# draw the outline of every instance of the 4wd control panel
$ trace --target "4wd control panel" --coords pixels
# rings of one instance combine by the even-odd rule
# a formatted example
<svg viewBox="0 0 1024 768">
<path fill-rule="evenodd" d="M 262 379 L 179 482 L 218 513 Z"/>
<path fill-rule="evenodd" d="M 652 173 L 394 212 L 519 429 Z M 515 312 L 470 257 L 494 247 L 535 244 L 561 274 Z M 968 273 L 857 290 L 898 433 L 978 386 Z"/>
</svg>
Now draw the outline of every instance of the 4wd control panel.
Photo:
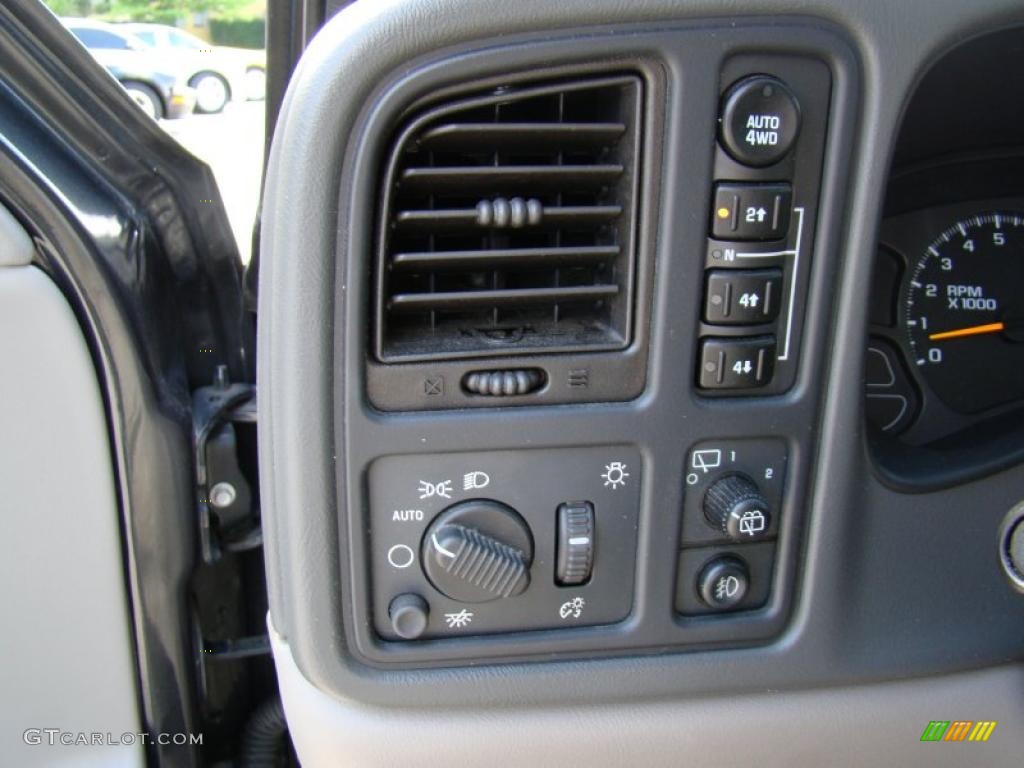
<svg viewBox="0 0 1024 768">
<path fill-rule="evenodd" d="M 723 68 L 718 140 L 710 192 L 711 202 L 700 322 L 697 385 L 702 393 L 710 396 L 784 392 L 793 384 L 799 350 L 808 279 L 810 247 L 815 224 L 825 132 L 829 82 L 828 70 L 821 62 L 801 61 L 797 66 L 790 57 L 736 57 Z"/>
</svg>

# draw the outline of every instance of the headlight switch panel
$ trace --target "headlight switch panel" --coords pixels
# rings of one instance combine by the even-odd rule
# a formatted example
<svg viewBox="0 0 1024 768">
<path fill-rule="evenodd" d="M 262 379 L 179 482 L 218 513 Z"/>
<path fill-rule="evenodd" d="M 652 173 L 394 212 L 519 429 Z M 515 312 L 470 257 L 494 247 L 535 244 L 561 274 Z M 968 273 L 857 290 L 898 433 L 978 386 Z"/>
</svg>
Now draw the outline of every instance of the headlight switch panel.
<svg viewBox="0 0 1024 768">
<path fill-rule="evenodd" d="M 408 642 L 478 635 L 611 624 L 624 620 L 632 611 L 641 471 L 640 452 L 629 446 L 602 447 L 383 457 L 372 464 L 369 473 L 370 504 L 366 526 L 372 573 L 370 604 L 375 632 L 384 641 Z"/>
</svg>

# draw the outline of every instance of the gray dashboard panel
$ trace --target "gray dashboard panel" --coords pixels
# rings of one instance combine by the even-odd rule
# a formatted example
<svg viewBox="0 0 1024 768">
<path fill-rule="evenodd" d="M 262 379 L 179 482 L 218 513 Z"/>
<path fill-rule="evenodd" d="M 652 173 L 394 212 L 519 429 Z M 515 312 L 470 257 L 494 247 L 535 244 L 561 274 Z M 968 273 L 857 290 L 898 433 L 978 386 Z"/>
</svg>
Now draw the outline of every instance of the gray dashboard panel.
<svg viewBox="0 0 1024 768">
<path fill-rule="evenodd" d="M 329 22 L 304 54 L 283 106 L 273 144 L 264 201 L 259 352 L 261 474 L 267 530 L 272 622 L 285 640 L 276 647 L 283 680 L 293 654 L 306 681 L 342 701 L 330 720 L 356 755 L 374 736 L 359 718 L 363 704 L 392 705 L 394 710 L 373 710 L 388 726 L 394 752 L 376 754 L 375 763 L 399 762 L 402 746 L 393 735 L 427 717 L 417 706 L 499 706 L 510 712 L 548 706 L 545 723 L 592 735 L 612 722 L 582 720 L 571 705 L 621 702 L 625 706 L 653 700 L 678 701 L 690 696 L 840 685 L 937 674 L 1020 659 L 1024 607 L 1001 577 L 996 559 L 996 531 L 1005 511 L 1024 495 L 1024 471 L 1017 469 L 941 494 L 898 495 L 879 481 L 864 448 L 861 409 L 861 368 L 873 251 L 891 149 L 907 97 L 929 63 L 956 42 L 974 33 L 1024 21 L 1024 8 L 1010 0 L 948 1 L 672 2 L 668 0 L 482 3 L 465 0 L 357 3 Z M 524 33 L 593 25 L 683 21 L 736 15 L 827 26 L 848 38 L 861 65 L 860 118 L 852 143 L 856 166 L 851 170 L 840 250 L 842 267 L 834 303 L 820 441 L 804 539 L 805 560 L 795 609 L 787 633 L 767 648 L 616 659 L 421 671 L 376 671 L 346 656 L 338 595 L 335 473 L 345 467 L 345 446 L 335 444 L 328 415 L 346 374 L 330 366 L 345 350 L 333 348 L 335 249 L 348 233 L 338 228 L 338 191 L 356 161 L 350 142 L 382 84 L 438 49 L 501 36 L 503 44 Z M 1020 750 L 1019 673 L 983 673 L 974 679 L 1017 726 L 1001 733 Z M 651 707 L 644 721 L 652 736 L 631 759 L 650 758 L 681 722 L 681 709 Z M 901 697 L 874 696 L 864 688 L 866 712 L 903 720 Z M 828 711 L 829 693 L 775 695 L 772 707 L 791 701 Z M 957 702 L 949 689 L 908 682 L 942 708 Z M 878 761 L 913 764 L 912 754 L 878 750 Z M 699 704 L 724 714 L 730 703 L 721 699 Z M 898 744 L 916 749 L 919 731 Z M 982 717 L 950 712 L 935 717 Z M 696 742 L 704 750 L 720 739 Z M 787 736 L 778 743 L 800 748 Z"/>
<path fill-rule="evenodd" d="M 759 691 L 727 698 L 649 701 L 626 707 L 582 701 L 574 708 L 522 707 L 478 711 L 429 707 L 397 711 L 330 697 L 309 684 L 294 664 L 286 645 L 271 629 L 278 674 L 292 739 L 305 767 L 442 765 L 451 768 L 504 765 L 552 766 L 640 766 L 678 768 L 705 766 L 725 768 L 883 765 L 943 767 L 970 764 L 999 768 L 1019 765 L 1021 739 L 1018 725 L 1024 718 L 1024 667 L 1017 665 L 921 680 L 789 693 Z M 989 742 L 974 744 L 921 743 L 921 732 L 947 702 L 955 702 L 956 712 L 982 712 L 997 723 Z"/>
<path fill-rule="evenodd" d="M 346 459 L 338 468 L 338 530 L 346 643 L 364 663 L 417 666 L 428 660 L 457 665 L 467 659 L 550 659 L 582 654 L 601 656 L 726 641 L 736 645 L 777 635 L 789 614 L 793 563 L 802 517 L 802 506 L 820 389 L 802 386 L 768 402 L 754 397 L 709 403 L 678 383 L 692 367 L 695 308 L 702 281 L 694 275 L 705 249 L 704 226 L 707 189 L 697 181 L 711 176 L 709 161 L 714 140 L 718 70 L 765 66 L 796 84 L 810 73 L 836 72 L 832 99 L 817 101 L 835 127 L 824 175 L 825 194 L 836 200 L 842 193 L 855 68 L 841 40 L 819 28 L 796 20 L 772 25 L 769 41 L 762 26 L 733 27 L 711 22 L 651 29 L 645 25 L 573 32 L 561 37 L 458 53 L 446 49 L 420 65 L 374 101 L 357 136 L 356 161 L 345 170 L 342 195 L 353 202 L 340 208 L 337 285 L 365 285 L 371 202 L 377 191 L 376 166 L 384 136 L 372 126 L 391 123 L 404 99 L 464 80 L 526 72 L 533 77 L 551 61 L 585 70 L 590 62 L 643 60 L 638 68 L 659 73 L 669 85 L 650 112 L 654 135 L 664 132 L 664 153 L 649 152 L 645 162 L 647 212 L 639 249 L 658 265 L 652 278 L 651 369 L 646 395 L 632 401 L 550 409 L 545 407 L 437 412 L 429 416 L 376 413 L 363 404 L 372 391 L 373 377 L 361 388 L 364 350 L 358 334 L 336 333 L 336 365 L 346 371 L 334 396 L 335 435 Z M 644 454 L 639 523 L 640 534 L 632 612 L 626 621 L 591 629 L 494 637 L 478 644 L 469 636 L 434 644 L 383 643 L 363 630 L 367 603 L 366 565 L 375 560 L 365 542 L 384 534 L 380 527 L 365 523 L 363 481 L 373 460 L 382 455 L 537 448 L 585 450 L 607 445 L 610 438 L 633 443 Z M 772 596 L 758 611 L 677 620 L 664 606 L 672 603 L 676 566 L 672 531 L 678 524 L 687 443 L 699 438 L 745 437 L 767 434 L 791 444 L 786 497 L 779 510 L 782 543 L 772 577 Z M 837 220 L 815 227 L 820 236 L 803 253 L 801 275 L 814 275 L 814 295 L 821 296 L 834 277 Z M 825 319 L 820 299 L 793 327 L 809 326 L 802 357 L 804 378 L 821 376 Z M 367 326 L 367 292 L 358 289 L 336 304 L 336 330 Z M 794 182 L 823 174 L 805 154 Z M 589 356 L 555 357 L 569 366 L 590 364 L 593 379 L 602 375 Z M 806 184 L 797 197 L 813 208 L 819 197 L 817 185 Z M 807 120 L 805 136 L 816 133 Z M 753 65 L 751 48 L 761 52 Z"/>
</svg>

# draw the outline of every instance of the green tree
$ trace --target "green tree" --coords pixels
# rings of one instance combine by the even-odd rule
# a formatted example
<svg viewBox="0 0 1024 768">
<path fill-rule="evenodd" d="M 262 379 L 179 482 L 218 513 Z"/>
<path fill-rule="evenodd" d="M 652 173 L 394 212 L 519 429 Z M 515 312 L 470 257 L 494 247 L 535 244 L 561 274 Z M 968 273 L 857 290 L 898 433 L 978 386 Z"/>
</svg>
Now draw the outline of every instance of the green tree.
<svg viewBox="0 0 1024 768">
<path fill-rule="evenodd" d="M 107 8 L 102 11 L 103 15 L 111 17 L 127 17 L 138 20 L 183 19 L 193 14 L 204 12 L 213 15 L 233 15 L 242 9 L 253 5 L 253 0 L 106 0 Z"/>
<path fill-rule="evenodd" d="M 44 0 L 47 6 L 58 16 L 101 16 L 112 19 L 171 22 L 187 18 L 192 14 L 204 12 L 219 16 L 247 16 L 260 15 L 251 12 L 255 5 L 261 5 L 253 0 Z"/>
<path fill-rule="evenodd" d="M 45 4 L 58 16 L 87 16 L 92 14 L 94 7 L 97 3 L 92 0 L 45 0 Z"/>
</svg>

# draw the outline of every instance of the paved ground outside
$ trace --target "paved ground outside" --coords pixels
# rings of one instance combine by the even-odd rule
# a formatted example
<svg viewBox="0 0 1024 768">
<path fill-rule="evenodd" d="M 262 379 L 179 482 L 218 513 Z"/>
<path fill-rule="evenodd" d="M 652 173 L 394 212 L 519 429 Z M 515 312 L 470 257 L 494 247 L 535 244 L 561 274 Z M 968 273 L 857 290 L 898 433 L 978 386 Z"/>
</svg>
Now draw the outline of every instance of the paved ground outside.
<svg viewBox="0 0 1024 768">
<path fill-rule="evenodd" d="M 195 114 L 182 119 L 161 121 L 161 126 L 191 152 L 212 167 L 244 264 L 250 260 L 252 233 L 261 190 L 264 140 L 264 102 L 260 101 L 230 102 L 222 113 L 211 115 Z"/>
</svg>

